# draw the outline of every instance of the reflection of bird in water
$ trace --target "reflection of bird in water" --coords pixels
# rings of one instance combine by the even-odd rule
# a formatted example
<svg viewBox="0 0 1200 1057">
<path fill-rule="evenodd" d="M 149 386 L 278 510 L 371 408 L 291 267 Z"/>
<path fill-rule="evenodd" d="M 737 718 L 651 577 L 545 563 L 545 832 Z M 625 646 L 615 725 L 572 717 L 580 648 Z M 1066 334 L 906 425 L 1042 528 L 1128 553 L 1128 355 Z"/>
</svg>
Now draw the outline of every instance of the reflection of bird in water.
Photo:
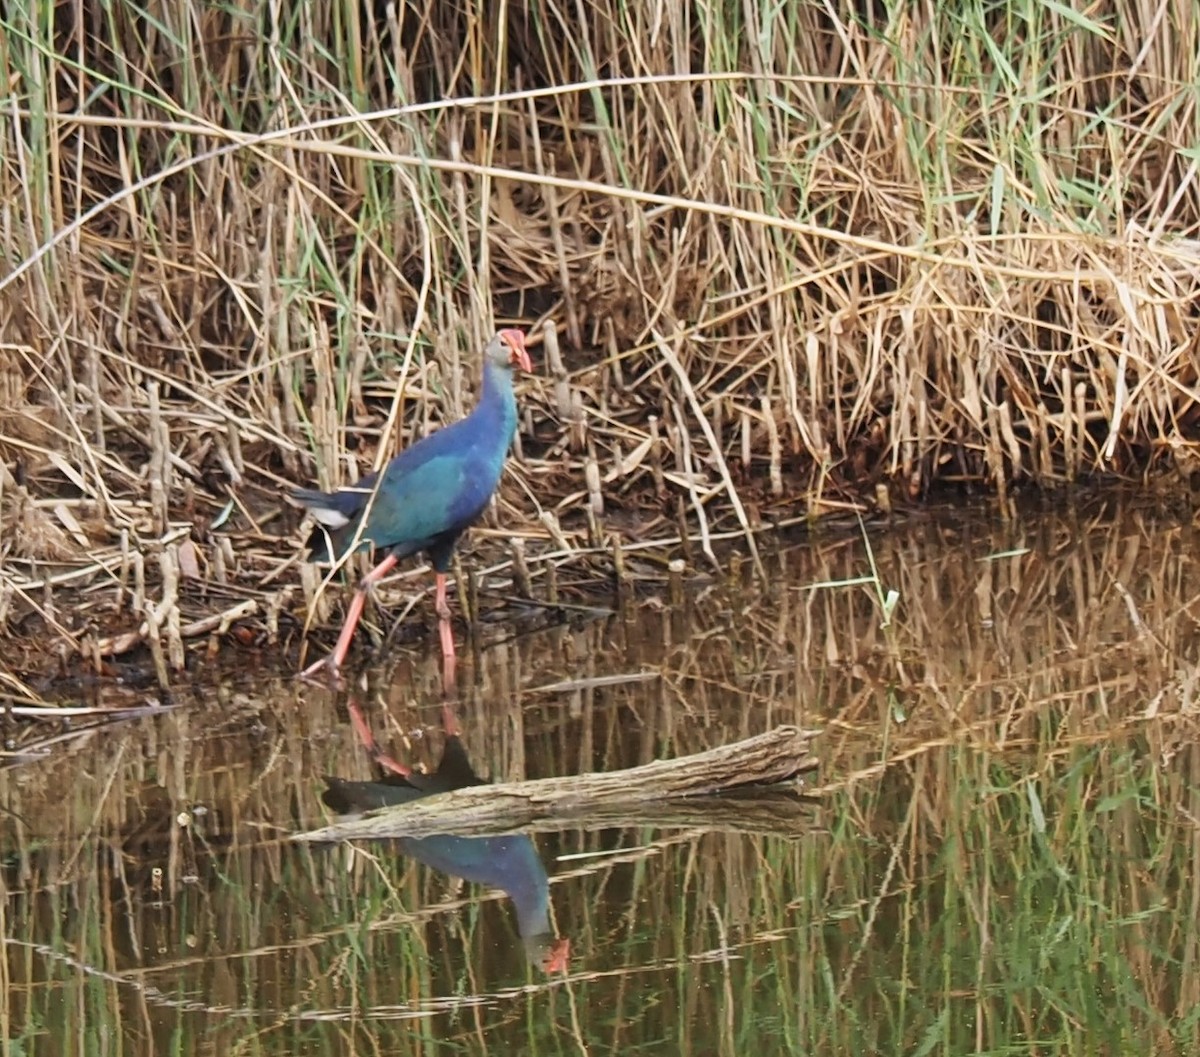
<svg viewBox="0 0 1200 1057">
<path fill-rule="evenodd" d="M 404 853 L 443 873 L 503 890 L 512 899 L 517 912 L 518 928 L 528 959 L 549 973 L 567 970 L 569 955 L 569 938 L 555 938 L 549 919 L 549 886 L 546 870 L 529 836 L 467 837 L 440 835 L 423 838 L 399 838 L 396 842 Z M 355 703 L 350 703 L 351 716 L 366 747 L 378 764 L 394 772 L 377 781 L 353 781 L 327 776 L 322 801 L 338 814 L 351 814 L 414 800 L 464 787 L 488 784 L 475 775 L 448 708 L 442 710 L 448 733 L 438 767 L 431 775 L 413 771 L 380 752 Z"/>
</svg>

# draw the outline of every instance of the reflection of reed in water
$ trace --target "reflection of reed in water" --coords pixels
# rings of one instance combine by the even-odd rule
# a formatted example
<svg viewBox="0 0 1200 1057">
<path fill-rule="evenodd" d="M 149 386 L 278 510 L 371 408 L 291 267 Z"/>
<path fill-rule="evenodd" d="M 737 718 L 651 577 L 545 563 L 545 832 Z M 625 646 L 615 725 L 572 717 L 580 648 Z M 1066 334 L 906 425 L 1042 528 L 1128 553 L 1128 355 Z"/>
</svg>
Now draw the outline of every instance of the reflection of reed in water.
<svg viewBox="0 0 1200 1057">
<path fill-rule="evenodd" d="M 913 1052 L 941 1031 L 955 1052 L 1019 1050 L 1021 1038 L 1165 1038 L 1196 1048 L 1190 1012 L 1199 990 L 1190 894 L 1200 883 L 1194 829 L 1200 756 L 1196 746 L 1198 546 L 1189 522 L 1093 508 L 993 525 L 965 513 L 868 530 L 880 580 L 902 596 L 890 630 L 881 629 L 872 586 L 811 587 L 870 574 L 862 534 L 821 534 L 768 559 L 776 588 L 765 594 L 719 580 L 692 598 L 684 627 L 667 608 L 635 608 L 616 619 L 503 640 L 485 623 L 463 705 L 468 753 L 479 771 L 515 779 L 621 767 L 702 750 L 785 723 L 822 728 L 823 826 L 799 840 L 655 827 L 571 830 L 536 840 L 562 857 L 550 880 L 570 886 L 570 904 L 555 900 L 560 927 L 588 951 L 587 972 L 571 973 L 581 1033 L 614 1049 L 660 1054 L 652 1040 L 675 1039 L 668 1053 Z M 223 682 L 216 699 L 105 733 L 80 736 L 60 760 L 0 772 L 0 801 L 23 820 L 7 816 L 10 892 L 7 935 L 51 944 L 129 981 L 208 1002 L 282 1009 L 370 1010 L 381 1053 L 411 1049 L 412 1022 L 382 1022 L 387 1002 L 423 1013 L 482 993 L 512 967 L 515 916 L 474 884 L 459 899 L 433 870 L 400 859 L 381 872 L 360 852 L 353 863 L 280 838 L 326 821 L 313 788 L 321 773 L 366 774 L 325 692 L 288 681 L 277 684 Z M 544 978 L 545 992 L 495 993 L 469 1014 L 487 1035 L 487 1053 L 557 1052 L 565 987 Z M 92 983 L 71 965 L 34 955 L 9 960 L 15 1024 L 46 1024 L 88 1001 Z M 376 677 L 372 700 L 407 729 L 437 718 L 419 704 L 440 697 L 440 657 L 396 650 L 396 678 Z M 139 1041 L 152 1023 L 179 1029 L 136 1004 L 110 1004 L 109 1020 L 95 1018 L 116 1036 Z M 331 1051 L 344 1051 L 344 1021 L 314 1027 Z M 228 1031 L 223 1014 L 195 1015 L 193 1034 Z M 208 811 L 183 828 L 178 816 L 197 804 Z M 162 894 L 141 878 L 161 866 Z M 361 957 L 346 944 L 354 927 Z"/>
<path fill-rule="evenodd" d="M 401 852 L 443 873 L 503 890 L 512 900 L 517 912 L 518 928 L 528 959 L 548 973 L 566 970 L 569 957 L 569 939 L 556 937 L 550 922 L 549 884 L 546 870 L 529 836 L 521 835 L 474 837 L 438 835 L 421 838 L 398 838 L 394 842 Z M 475 774 L 448 707 L 442 710 L 447 734 L 439 764 L 432 774 L 417 773 L 380 752 L 355 702 L 349 703 L 351 715 L 367 749 L 388 773 L 378 781 L 351 781 L 327 775 L 322 801 L 335 812 L 345 815 L 405 803 L 452 790 L 488 784 Z"/>
</svg>

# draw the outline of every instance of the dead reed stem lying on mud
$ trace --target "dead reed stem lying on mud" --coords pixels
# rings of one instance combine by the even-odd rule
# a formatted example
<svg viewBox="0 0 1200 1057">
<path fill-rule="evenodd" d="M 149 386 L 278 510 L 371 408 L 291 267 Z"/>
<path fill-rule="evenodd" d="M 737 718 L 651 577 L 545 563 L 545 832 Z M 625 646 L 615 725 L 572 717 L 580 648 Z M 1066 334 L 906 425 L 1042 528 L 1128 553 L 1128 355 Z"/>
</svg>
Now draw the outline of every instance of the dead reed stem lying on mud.
<svg viewBox="0 0 1200 1057">
<path fill-rule="evenodd" d="M 699 811 L 675 810 L 674 800 L 691 797 L 709 797 L 719 792 L 735 793 L 792 782 L 817 769 L 817 759 L 808 753 L 810 740 L 817 732 L 783 725 L 761 735 L 677 759 L 659 761 L 619 771 L 471 787 L 429 797 L 411 804 L 393 806 L 294 837 L 301 842 L 427 836 L 436 834 L 479 835 L 529 827 L 539 820 L 575 826 L 612 825 L 614 819 L 666 820 L 665 825 L 700 825 L 713 802 L 705 800 Z M 714 811 L 714 829 L 735 825 L 742 811 L 753 830 L 767 822 L 752 806 L 739 803 Z M 809 811 L 789 811 L 778 819 L 785 828 L 809 817 Z"/>
</svg>

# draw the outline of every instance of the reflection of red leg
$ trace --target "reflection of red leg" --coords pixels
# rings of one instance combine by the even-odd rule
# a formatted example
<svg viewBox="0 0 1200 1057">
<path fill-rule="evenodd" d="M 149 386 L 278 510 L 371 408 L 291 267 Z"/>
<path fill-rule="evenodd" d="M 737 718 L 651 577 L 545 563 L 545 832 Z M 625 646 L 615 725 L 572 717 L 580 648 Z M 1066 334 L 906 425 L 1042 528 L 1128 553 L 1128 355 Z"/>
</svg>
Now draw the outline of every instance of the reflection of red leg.
<svg viewBox="0 0 1200 1057">
<path fill-rule="evenodd" d="M 326 668 L 335 681 L 339 676 L 339 670 L 347 655 L 355 631 L 365 605 L 367 591 L 394 568 L 398 559 L 389 553 L 362 581 L 351 603 L 341 632 L 334 650 L 329 656 L 320 659 L 300 674 L 302 678 L 309 678 L 322 668 Z"/>
<path fill-rule="evenodd" d="M 356 700 L 352 697 L 347 704 L 347 708 L 354 727 L 364 748 L 371 757 L 380 767 L 406 777 L 412 774 L 411 769 L 395 760 L 380 749 L 368 725 Z"/>
</svg>

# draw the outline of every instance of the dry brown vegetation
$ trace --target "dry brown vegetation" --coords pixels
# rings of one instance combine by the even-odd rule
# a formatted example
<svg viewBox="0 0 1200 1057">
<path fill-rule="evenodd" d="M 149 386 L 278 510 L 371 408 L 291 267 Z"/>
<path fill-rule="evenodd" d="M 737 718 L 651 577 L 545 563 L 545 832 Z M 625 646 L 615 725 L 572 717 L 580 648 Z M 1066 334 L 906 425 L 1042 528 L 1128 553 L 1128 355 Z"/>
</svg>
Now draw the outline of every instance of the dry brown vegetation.
<svg viewBox="0 0 1200 1057">
<path fill-rule="evenodd" d="M 745 530 L 796 508 L 805 515 L 916 496 L 941 483 L 1061 482 L 1112 471 L 1132 476 L 1169 457 L 1190 470 L 1198 297 L 1200 15 L 1189 4 L 1099 3 L 1078 14 L 1045 5 L 612 5 L 414 3 L 399 5 L 16 5 L 4 14 L 0 64 L 11 92 L 3 129 L 0 304 L 0 513 L 4 517 L 0 625 L 36 610 L 52 638 L 93 656 L 150 639 L 159 669 L 182 662 L 181 636 L 219 632 L 250 614 L 273 639 L 281 616 L 312 602 L 319 577 L 296 573 L 295 517 L 278 497 L 285 482 L 340 483 L 469 405 L 479 345 L 498 321 L 517 321 L 546 337 L 541 375 L 524 385 L 521 457 L 504 488 L 499 522 L 525 540 L 532 565 L 634 540 Z M 65 616 L 59 587 L 91 589 Z"/>
</svg>

